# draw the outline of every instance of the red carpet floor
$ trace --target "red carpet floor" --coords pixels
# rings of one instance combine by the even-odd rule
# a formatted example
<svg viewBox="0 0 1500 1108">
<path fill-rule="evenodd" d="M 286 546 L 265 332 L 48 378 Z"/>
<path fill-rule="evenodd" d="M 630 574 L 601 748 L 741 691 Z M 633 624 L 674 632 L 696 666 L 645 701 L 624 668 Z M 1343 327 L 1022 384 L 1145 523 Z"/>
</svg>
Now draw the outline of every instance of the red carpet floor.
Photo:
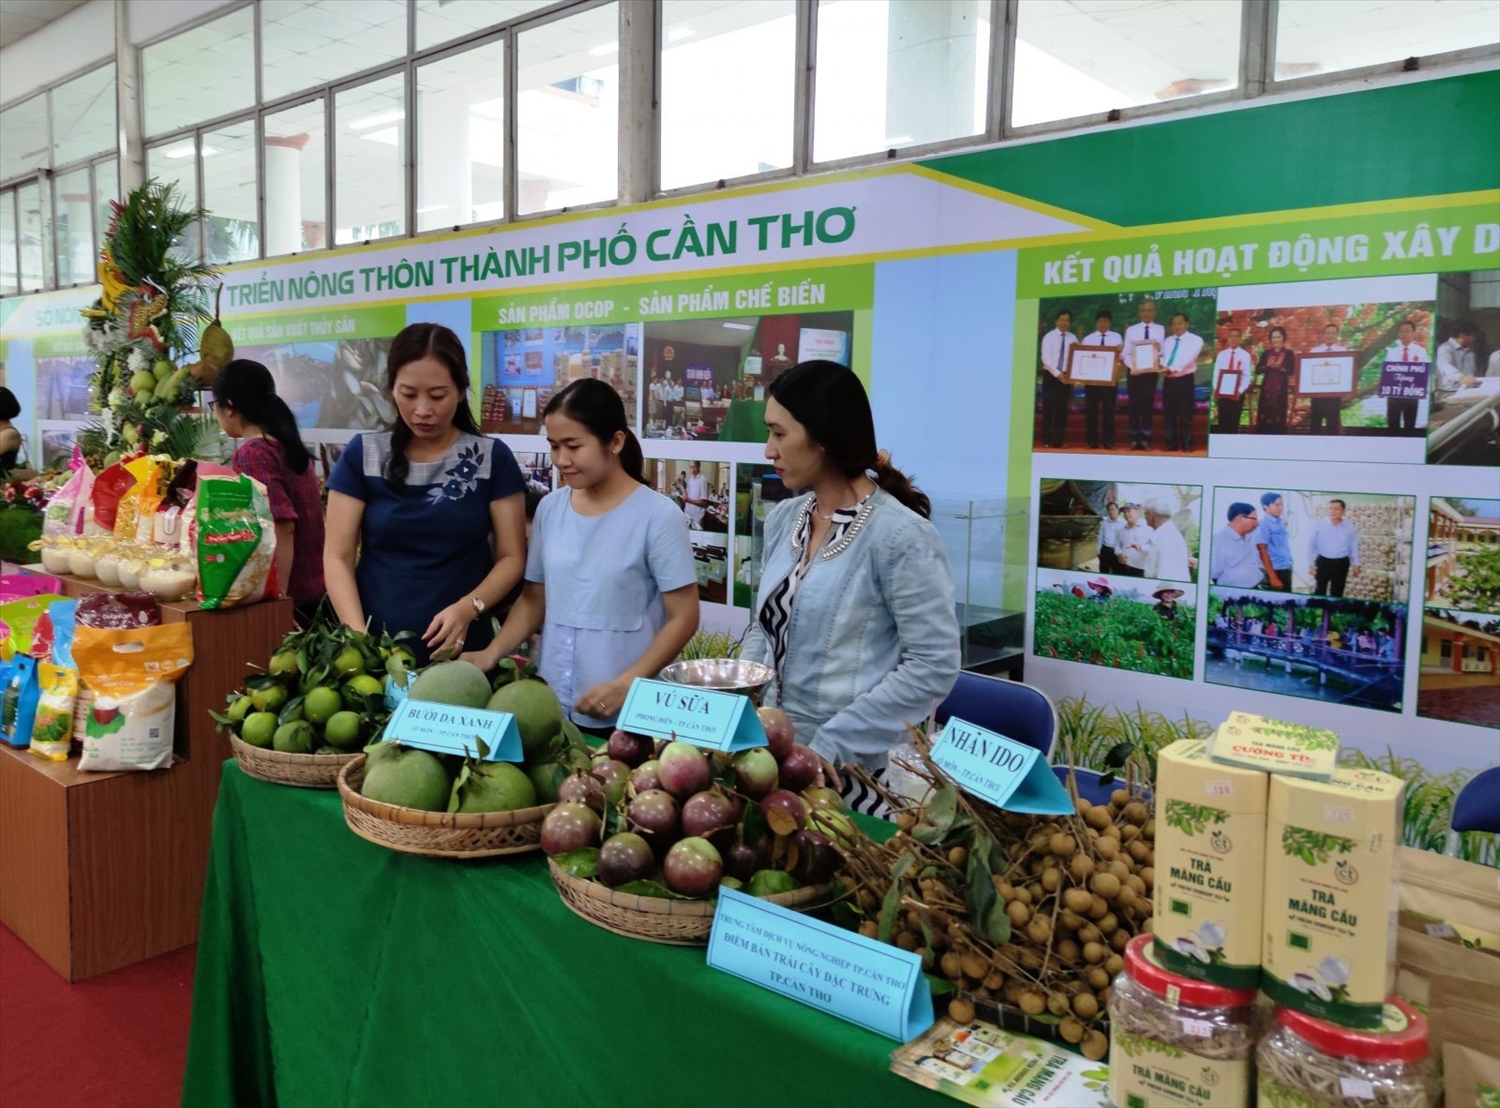
<svg viewBox="0 0 1500 1108">
<path fill-rule="evenodd" d="M 173 1108 L 179 1103 L 188 1034 L 196 947 L 189 947 L 70 986 L 5 927 L 0 927 L 0 1108 Z"/>
</svg>

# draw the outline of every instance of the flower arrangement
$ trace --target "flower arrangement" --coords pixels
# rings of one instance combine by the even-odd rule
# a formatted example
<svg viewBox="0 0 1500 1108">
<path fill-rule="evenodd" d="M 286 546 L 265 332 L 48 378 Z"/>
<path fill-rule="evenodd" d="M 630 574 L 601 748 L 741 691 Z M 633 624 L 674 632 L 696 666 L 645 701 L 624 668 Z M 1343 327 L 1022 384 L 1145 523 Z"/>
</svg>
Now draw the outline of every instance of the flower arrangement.
<svg viewBox="0 0 1500 1108">
<path fill-rule="evenodd" d="M 211 384 L 214 374 L 233 357 L 233 345 L 210 306 L 209 289 L 218 267 L 184 259 L 176 244 L 207 213 L 180 206 L 177 185 L 151 180 L 121 201 L 111 201 L 113 215 L 101 248 L 98 272 L 101 297 L 84 311 L 83 339 L 100 367 L 91 379 L 91 408 L 100 418 L 78 436 L 85 459 L 97 470 L 144 449 L 182 459 L 199 455 L 199 443 L 213 423 L 195 412 L 198 385 Z M 196 346 L 200 359 L 193 365 L 183 364 Z"/>
</svg>

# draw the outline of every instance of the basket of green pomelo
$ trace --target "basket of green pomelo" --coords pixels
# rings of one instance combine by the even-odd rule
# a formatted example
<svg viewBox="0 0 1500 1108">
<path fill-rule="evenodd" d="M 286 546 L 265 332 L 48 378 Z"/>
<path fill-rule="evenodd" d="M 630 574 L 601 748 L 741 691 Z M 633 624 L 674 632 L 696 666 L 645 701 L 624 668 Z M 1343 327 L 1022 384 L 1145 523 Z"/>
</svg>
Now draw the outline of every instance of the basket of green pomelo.
<svg viewBox="0 0 1500 1108">
<path fill-rule="evenodd" d="M 412 655 L 388 636 L 374 636 L 320 619 L 288 636 L 261 671 L 248 678 L 243 688 L 228 696 L 224 712 L 210 712 L 220 730 L 228 730 L 233 755 L 247 774 L 268 782 L 310 788 L 335 789 L 339 771 L 382 733 L 390 714 L 385 701 L 386 677 L 405 687 Z"/>
<path fill-rule="evenodd" d="M 541 823 L 557 800 L 557 788 L 573 768 L 589 765 L 589 748 L 575 726 L 566 720 L 555 693 L 544 683 L 508 662 L 503 664 L 494 689 L 482 671 L 465 661 L 439 662 L 418 673 L 408 692 L 410 699 L 512 713 L 515 718 L 525 756 L 521 764 L 487 760 L 488 750 L 476 739 L 477 750 L 467 757 L 439 754 L 402 745 L 398 736 L 372 744 L 340 770 L 337 782 L 349 828 L 364 839 L 395 851 L 434 857 L 479 858 L 536 851 L 541 848 Z"/>
</svg>

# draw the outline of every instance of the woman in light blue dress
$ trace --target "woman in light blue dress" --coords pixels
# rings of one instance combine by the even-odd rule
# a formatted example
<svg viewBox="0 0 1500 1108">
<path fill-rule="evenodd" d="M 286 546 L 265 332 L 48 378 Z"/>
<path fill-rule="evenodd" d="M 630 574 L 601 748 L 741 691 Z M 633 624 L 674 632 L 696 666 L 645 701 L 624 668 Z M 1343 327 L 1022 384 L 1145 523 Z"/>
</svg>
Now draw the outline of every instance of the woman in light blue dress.
<svg viewBox="0 0 1500 1108">
<path fill-rule="evenodd" d="M 606 382 L 587 378 L 575 381 L 553 397 L 543 412 L 553 462 L 566 486 L 544 497 L 534 516 L 523 591 L 489 648 L 463 656 L 487 671 L 541 629 L 538 669 L 580 728 L 596 733 L 611 729 L 634 678 L 653 678 L 676 657 L 698 628 L 699 608 L 695 563 L 685 516 L 673 503 L 644 484 L 642 449 L 627 424 L 622 400 Z"/>
</svg>

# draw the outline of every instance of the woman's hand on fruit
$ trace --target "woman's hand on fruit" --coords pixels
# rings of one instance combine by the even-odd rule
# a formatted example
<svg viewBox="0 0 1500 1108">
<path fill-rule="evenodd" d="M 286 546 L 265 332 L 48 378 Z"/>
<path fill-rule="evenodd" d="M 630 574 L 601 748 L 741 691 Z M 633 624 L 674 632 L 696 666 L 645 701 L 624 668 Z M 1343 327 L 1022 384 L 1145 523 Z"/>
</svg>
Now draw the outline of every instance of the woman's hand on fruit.
<svg viewBox="0 0 1500 1108">
<path fill-rule="evenodd" d="M 821 766 L 827 786 L 842 794 L 844 787 L 844 783 L 834 764 L 814 750 L 814 754 Z"/>
<path fill-rule="evenodd" d="M 492 647 L 478 651 L 470 651 L 460 654 L 458 660 L 468 662 L 487 673 L 493 670 L 499 665 L 500 653 Z"/>
<path fill-rule="evenodd" d="M 441 652 L 455 653 L 462 647 L 469 628 L 478 614 L 471 602 L 466 599 L 454 603 L 443 609 L 434 617 L 423 635 L 423 640 L 433 654 Z"/>
<path fill-rule="evenodd" d="M 629 691 L 630 681 L 625 679 L 617 679 L 612 681 L 602 682 L 591 687 L 580 696 L 573 709 L 594 718 L 609 718 L 620 710 Z"/>
</svg>

